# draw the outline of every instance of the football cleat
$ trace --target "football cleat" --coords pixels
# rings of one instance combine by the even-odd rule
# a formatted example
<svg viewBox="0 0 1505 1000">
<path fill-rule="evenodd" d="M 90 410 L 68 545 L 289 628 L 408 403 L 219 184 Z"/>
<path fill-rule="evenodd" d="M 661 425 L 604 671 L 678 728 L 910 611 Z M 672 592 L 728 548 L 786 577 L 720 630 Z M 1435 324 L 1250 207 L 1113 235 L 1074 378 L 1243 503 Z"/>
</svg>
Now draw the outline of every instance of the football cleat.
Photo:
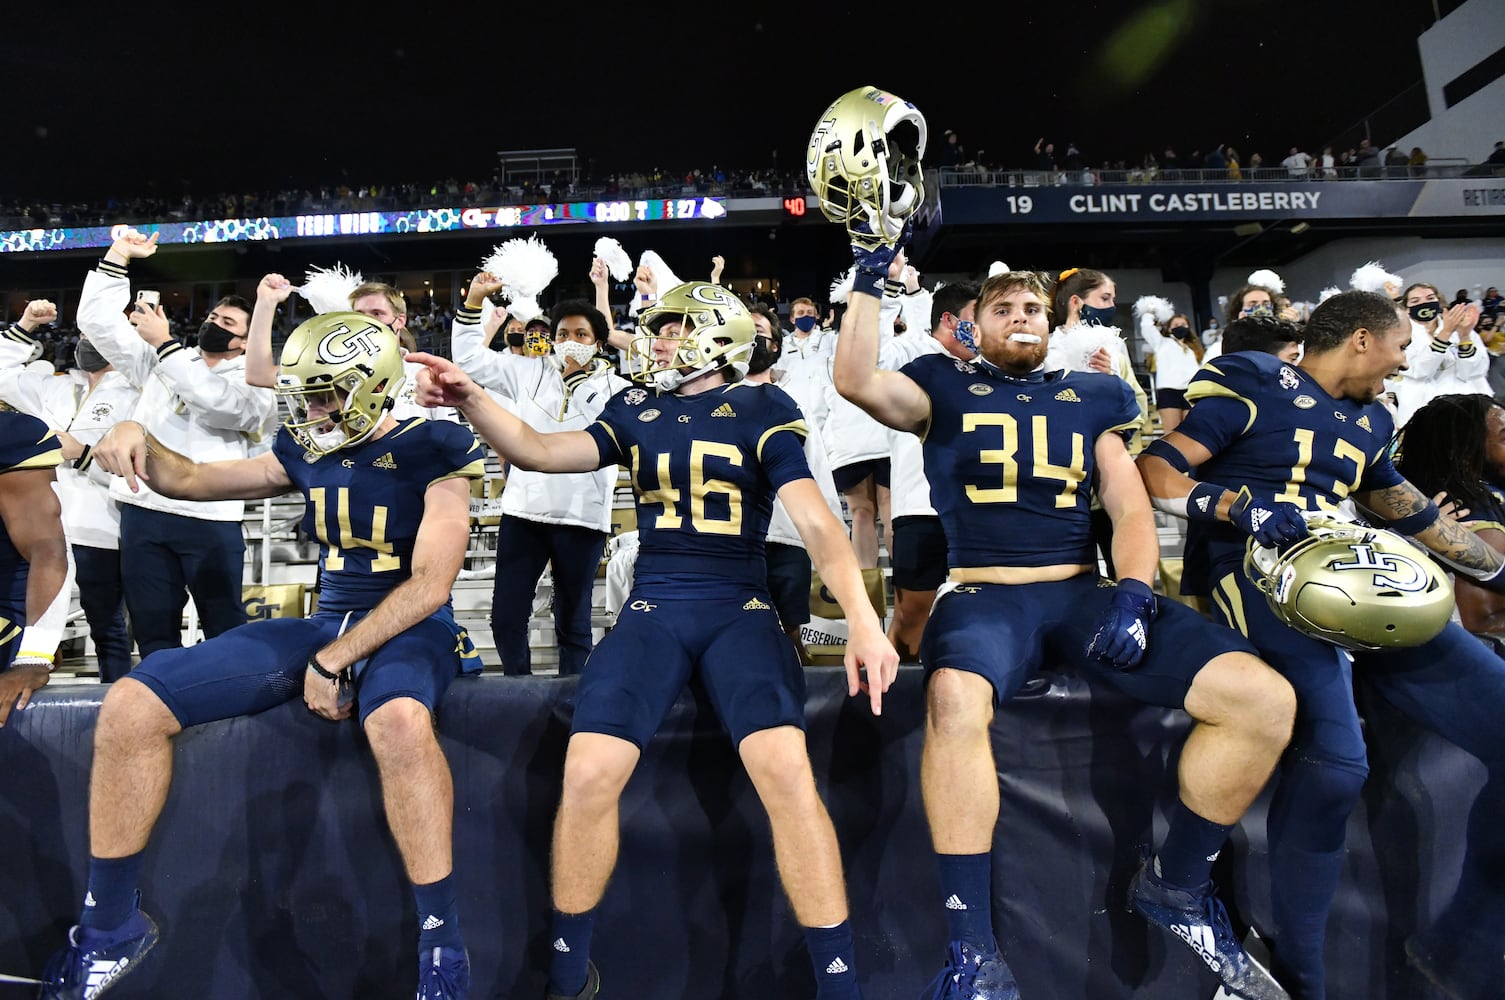
<svg viewBox="0 0 1505 1000">
<path fill-rule="evenodd" d="M 415 1000 L 464 1000 L 469 994 L 471 982 L 470 965 L 467 952 L 463 949 L 437 947 L 425 950 L 420 954 L 419 983 Z"/>
<path fill-rule="evenodd" d="M 947 965 L 927 989 L 927 1000 L 1019 1000 L 1021 994 L 1011 971 L 999 951 L 980 952 L 966 942 L 952 941 L 949 948 Z"/>
<path fill-rule="evenodd" d="M 158 940 L 159 932 L 156 923 L 138 908 L 121 927 L 109 932 L 98 932 L 75 926 L 69 931 L 69 946 L 55 954 L 48 963 L 37 995 L 40 1000 L 91 1000 L 101 996 L 137 966 Z"/>
<path fill-rule="evenodd" d="M 1219 976 L 1227 992 L 1245 1000 L 1290 1000 L 1289 995 L 1266 970 L 1251 958 L 1236 938 L 1224 908 L 1213 892 L 1213 885 L 1209 880 L 1194 890 L 1184 890 L 1159 883 L 1149 871 L 1147 861 L 1134 876 L 1128 892 L 1128 909 L 1176 937 L 1194 952 L 1210 970 Z"/>
<path fill-rule="evenodd" d="M 329 312 L 307 320 L 292 331 L 283 349 L 275 392 L 290 407 L 284 427 L 308 453 L 319 457 L 362 442 L 373 434 L 398 397 L 406 379 L 397 338 L 385 324 L 356 312 Z M 309 403 L 315 400 L 325 405 L 324 412 L 311 416 Z"/>
<path fill-rule="evenodd" d="M 586 982 L 580 992 L 572 995 L 567 995 L 548 992 L 545 996 L 545 1000 L 593 1000 L 600 991 L 600 977 L 598 971 L 593 962 L 588 961 Z"/>
</svg>

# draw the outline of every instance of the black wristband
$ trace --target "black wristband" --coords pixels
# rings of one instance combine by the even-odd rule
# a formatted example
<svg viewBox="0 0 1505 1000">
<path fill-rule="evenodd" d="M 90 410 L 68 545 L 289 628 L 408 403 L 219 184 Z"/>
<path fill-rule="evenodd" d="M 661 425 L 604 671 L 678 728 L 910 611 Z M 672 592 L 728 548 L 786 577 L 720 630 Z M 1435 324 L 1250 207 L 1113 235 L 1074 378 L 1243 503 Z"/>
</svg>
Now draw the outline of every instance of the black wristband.
<svg viewBox="0 0 1505 1000">
<path fill-rule="evenodd" d="M 343 675 L 343 670 L 339 673 L 332 673 L 322 667 L 317 658 L 317 654 L 309 656 L 308 665 L 315 673 L 324 678 L 331 681 L 340 681 Z"/>
</svg>

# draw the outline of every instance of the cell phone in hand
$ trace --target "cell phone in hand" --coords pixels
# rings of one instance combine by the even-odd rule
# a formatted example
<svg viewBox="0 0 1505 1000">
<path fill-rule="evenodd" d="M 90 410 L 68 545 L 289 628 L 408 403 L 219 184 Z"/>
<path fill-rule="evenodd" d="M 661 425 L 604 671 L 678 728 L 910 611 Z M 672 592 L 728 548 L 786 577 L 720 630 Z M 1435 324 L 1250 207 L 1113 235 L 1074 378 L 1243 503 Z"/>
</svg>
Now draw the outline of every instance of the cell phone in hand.
<svg viewBox="0 0 1505 1000">
<path fill-rule="evenodd" d="M 160 304 L 161 296 L 160 291 L 143 289 L 138 291 L 136 298 L 136 307 L 139 311 L 154 312 Z"/>
</svg>

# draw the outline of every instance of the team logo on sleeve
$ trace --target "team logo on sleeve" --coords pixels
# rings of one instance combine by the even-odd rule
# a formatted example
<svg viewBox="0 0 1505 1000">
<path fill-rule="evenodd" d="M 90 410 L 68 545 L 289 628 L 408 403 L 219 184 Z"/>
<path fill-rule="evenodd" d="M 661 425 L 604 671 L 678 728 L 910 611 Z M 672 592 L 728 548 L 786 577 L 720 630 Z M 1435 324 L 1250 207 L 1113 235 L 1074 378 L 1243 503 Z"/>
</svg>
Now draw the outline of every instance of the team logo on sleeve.
<svg viewBox="0 0 1505 1000">
<path fill-rule="evenodd" d="M 647 422 L 657 419 L 662 413 L 656 409 L 648 409 L 641 412 L 638 418 L 640 421 Z"/>
<path fill-rule="evenodd" d="M 637 406 L 644 402 L 647 398 L 647 392 L 640 388 L 634 388 L 626 391 L 623 395 L 624 402 L 629 405 Z"/>
<path fill-rule="evenodd" d="M 1288 390 L 1294 390 L 1299 384 L 1299 378 L 1295 371 L 1288 366 L 1283 365 L 1279 372 L 1279 383 L 1282 388 Z"/>
<path fill-rule="evenodd" d="M 961 372 L 970 374 L 974 374 L 978 371 L 973 365 L 959 359 L 953 359 L 953 363 L 956 369 Z"/>
<path fill-rule="evenodd" d="M 974 383 L 967 386 L 967 390 L 975 396 L 984 396 L 990 394 L 994 391 L 992 387 L 984 383 Z"/>
</svg>

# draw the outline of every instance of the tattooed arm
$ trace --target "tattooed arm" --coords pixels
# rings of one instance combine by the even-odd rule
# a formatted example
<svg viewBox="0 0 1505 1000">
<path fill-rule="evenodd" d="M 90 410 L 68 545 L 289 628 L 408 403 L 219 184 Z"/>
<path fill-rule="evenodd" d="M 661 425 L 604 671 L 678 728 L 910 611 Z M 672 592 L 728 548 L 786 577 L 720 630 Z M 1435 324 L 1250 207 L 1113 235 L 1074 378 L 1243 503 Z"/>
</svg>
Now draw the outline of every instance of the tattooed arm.
<svg viewBox="0 0 1505 1000">
<path fill-rule="evenodd" d="M 1480 539 L 1476 534 L 1449 517 L 1436 517 L 1425 528 L 1411 533 L 1413 537 L 1446 563 L 1491 588 L 1505 591 L 1505 556 Z M 1388 520 L 1399 521 L 1424 513 L 1430 507 L 1435 508 L 1434 502 L 1407 481 L 1397 485 L 1355 495 L 1356 501 Z"/>
</svg>

